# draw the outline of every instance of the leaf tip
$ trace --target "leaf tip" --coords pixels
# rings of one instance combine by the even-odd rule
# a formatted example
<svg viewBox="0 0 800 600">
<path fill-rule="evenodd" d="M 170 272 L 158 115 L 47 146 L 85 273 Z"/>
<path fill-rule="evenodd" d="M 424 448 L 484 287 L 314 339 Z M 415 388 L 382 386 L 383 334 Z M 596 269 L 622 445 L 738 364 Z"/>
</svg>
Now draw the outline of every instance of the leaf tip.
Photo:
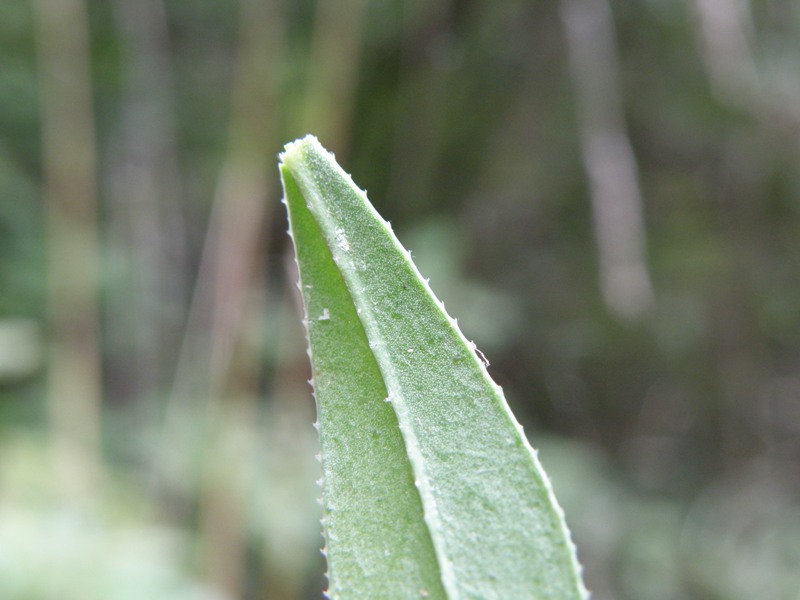
<svg viewBox="0 0 800 600">
<path fill-rule="evenodd" d="M 284 146 L 283 152 L 279 153 L 279 164 L 283 166 L 294 157 L 302 153 L 305 148 L 312 146 L 319 150 L 324 150 L 317 137 L 312 134 L 308 134 L 303 137 L 288 143 Z"/>
</svg>

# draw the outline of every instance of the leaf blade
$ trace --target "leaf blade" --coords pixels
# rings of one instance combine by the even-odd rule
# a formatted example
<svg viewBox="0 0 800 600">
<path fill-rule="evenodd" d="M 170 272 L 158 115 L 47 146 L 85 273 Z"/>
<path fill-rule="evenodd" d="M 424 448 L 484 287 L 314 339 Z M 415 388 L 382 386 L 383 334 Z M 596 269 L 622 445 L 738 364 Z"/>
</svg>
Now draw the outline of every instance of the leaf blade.
<svg viewBox="0 0 800 600">
<path fill-rule="evenodd" d="M 437 556 L 441 580 L 449 598 L 586 598 L 570 536 L 547 478 L 503 396 L 469 342 L 446 313 L 387 224 L 328 152 L 311 136 L 287 146 L 282 165 L 294 179 L 343 279 L 391 401 L 423 507 L 423 518 Z"/>
</svg>

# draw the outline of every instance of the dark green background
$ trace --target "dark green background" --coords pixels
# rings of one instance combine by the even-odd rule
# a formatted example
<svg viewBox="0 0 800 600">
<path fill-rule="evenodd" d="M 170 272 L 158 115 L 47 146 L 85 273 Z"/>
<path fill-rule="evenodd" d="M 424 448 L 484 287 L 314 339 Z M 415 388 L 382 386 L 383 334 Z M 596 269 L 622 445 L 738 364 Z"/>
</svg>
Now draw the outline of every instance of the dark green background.
<svg viewBox="0 0 800 600">
<path fill-rule="evenodd" d="M 265 0 L 88 0 L 97 194 L 84 226 L 98 235 L 100 349 L 90 357 L 102 366 L 104 478 L 81 504 L 63 496 L 49 471 L 53 433 L 47 405 L 70 401 L 44 385 L 53 333 L 48 310 L 40 40 L 30 2 L 3 0 L 0 14 L 0 597 L 21 598 L 58 598 L 318 598 L 322 586 L 312 402 L 276 163 L 284 142 L 315 132 L 388 218 L 451 313 L 484 353 L 555 483 L 596 599 L 795 599 L 800 587 L 800 80 L 800 7 L 791 1 L 718 2 L 717 24 L 739 7 L 741 31 L 728 35 L 745 53 L 722 51 L 733 67 L 721 74 L 706 43 L 715 39 L 700 19 L 701 0 L 618 0 L 611 3 L 620 131 L 627 136 L 636 161 L 654 301 L 636 316 L 623 316 L 602 298 L 590 189 L 581 152 L 581 101 L 568 62 L 567 41 L 557 2 L 442 0 L 285 1 Z M 244 264 L 244 280 L 222 283 L 223 300 L 215 306 L 201 267 L 205 239 L 220 208 L 226 163 L 266 178 L 229 209 L 234 216 L 255 207 L 256 243 L 242 248 L 237 224 L 207 250 L 206 260 L 231 247 L 234 263 L 222 261 L 224 274 Z M 249 300 L 233 307 L 232 353 L 218 380 L 210 380 L 212 321 L 234 287 Z M 193 296 L 200 320 L 188 319 Z M 152 184 L 153 196 L 142 202 L 141 190 Z"/>
</svg>

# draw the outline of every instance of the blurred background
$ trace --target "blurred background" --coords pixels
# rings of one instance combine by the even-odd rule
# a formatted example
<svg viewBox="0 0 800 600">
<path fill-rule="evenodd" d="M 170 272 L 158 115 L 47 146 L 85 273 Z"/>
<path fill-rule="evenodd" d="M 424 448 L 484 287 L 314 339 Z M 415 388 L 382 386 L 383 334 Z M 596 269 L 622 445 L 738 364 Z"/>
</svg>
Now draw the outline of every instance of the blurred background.
<svg viewBox="0 0 800 600">
<path fill-rule="evenodd" d="M 323 587 L 314 412 L 275 158 L 285 142 L 313 131 L 395 227 L 467 336 L 477 342 L 553 479 L 596 599 L 799 599 L 800 590 L 800 4 L 787 0 L 278 0 L 4 0 L 0 5 L 0 599 L 290 600 L 320 598 Z"/>
</svg>

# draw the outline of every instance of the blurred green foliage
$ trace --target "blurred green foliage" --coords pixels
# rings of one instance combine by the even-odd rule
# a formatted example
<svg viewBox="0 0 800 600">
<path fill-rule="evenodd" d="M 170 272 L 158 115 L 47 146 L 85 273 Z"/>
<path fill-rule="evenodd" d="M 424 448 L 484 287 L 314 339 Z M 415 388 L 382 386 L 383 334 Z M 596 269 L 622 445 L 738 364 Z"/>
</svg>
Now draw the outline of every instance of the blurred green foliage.
<svg viewBox="0 0 800 600">
<path fill-rule="evenodd" d="M 82 500 L 63 493 L 54 474 L 53 406 L 73 401 L 45 384 L 56 337 L 48 307 L 48 251 L 41 56 L 34 1 L 3 0 L 0 17 L 0 598 L 318 598 L 323 585 L 316 505 L 313 412 L 294 291 L 275 163 L 279 148 L 312 127 L 389 219 L 468 336 L 481 347 L 554 480 L 596 598 L 796 599 L 800 553 L 800 139 L 800 8 L 786 1 L 719 2 L 715 13 L 706 1 L 615 0 L 610 6 L 621 125 L 635 160 L 654 301 L 636 317 L 619 316 L 603 294 L 593 189 L 581 140 L 587 124 L 561 9 L 573 3 L 471 0 L 300 0 L 86 0 L 82 5 L 89 26 L 97 192 L 96 213 L 88 222 L 98 233 L 101 380 L 103 393 L 101 475 Z"/>
</svg>

